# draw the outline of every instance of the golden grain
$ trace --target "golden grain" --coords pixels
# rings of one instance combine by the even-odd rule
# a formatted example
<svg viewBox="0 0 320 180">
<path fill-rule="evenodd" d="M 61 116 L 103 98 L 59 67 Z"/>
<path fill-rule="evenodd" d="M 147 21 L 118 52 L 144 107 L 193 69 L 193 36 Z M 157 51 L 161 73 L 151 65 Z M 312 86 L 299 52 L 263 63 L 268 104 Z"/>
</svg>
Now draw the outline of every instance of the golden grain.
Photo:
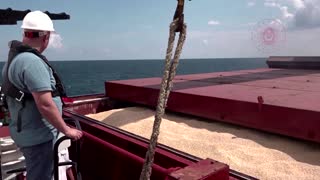
<svg viewBox="0 0 320 180">
<path fill-rule="evenodd" d="M 184 117 L 168 113 L 163 118 L 159 139 L 159 143 L 164 144 L 202 158 L 210 158 L 228 164 L 232 169 L 263 179 L 271 180 L 275 179 L 306 180 L 316 180 L 320 179 L 320 145 L 313 143 L 301 141 L 248 129 L 240 127 L 213 121 L 209 122 L 200 118 L 188 117 Z M 119 128 L 149 139 L 151 134 L 154 118 L 154 111 L 146 108 L 136 107 L 117 109 L 100 113 L 87 115 L 87 116 Z"/>
</svg>

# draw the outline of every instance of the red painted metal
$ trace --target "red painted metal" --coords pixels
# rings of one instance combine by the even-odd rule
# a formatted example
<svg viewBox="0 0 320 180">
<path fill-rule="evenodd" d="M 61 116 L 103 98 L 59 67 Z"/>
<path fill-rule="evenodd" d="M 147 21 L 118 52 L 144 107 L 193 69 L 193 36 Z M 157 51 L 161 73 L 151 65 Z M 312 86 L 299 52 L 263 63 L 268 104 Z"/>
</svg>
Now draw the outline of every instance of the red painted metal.
<svg viewBox="0 0 320 180">
<path fill-rule="evenodd" d="M 123 149 L 87 133 L 85 133 L 81 150 L 80 163 L 81 164 L 80 169 L 84 180 L 88 179 L 139 179 L 140 174 L 142 166 L 144 159 Z M 167 175 L 170 171 L 167 169 L 154 164 L 153 166 L 151 179 L 159 180 L 163 180 Z"/>
<path fill-rule="evenodd" d="M 261 130 L 307 140 L 316 142 L 320 142 L 320 82 L 320 72 L 313 70 L 262 69 L 250 70 L 188 75 L 177 76 L 174 81 L 174 86 L 167 105 L 167 110 L 240 125 Z M 145 79 L 140 79 L 116 81 L 110 81 L 105 83 L 106 89 L 106 96 L 118 100 L 127 101 L 145 105 L 155 107 L 157 101 L 161 79 L 159 78 L 149 78 Z"/>
<path fill-rule="evenodd" d="M 9 130 L 10 129 L 6 126 L 2 127 L 0 127 L 0 138 L 6 137 L 10 135 Z"/>
<path fill-rule="evenodd" d="M 207 180 L 218 180 L 216 179 L 223 180 L 229 180 L 229 167 L 225 164 L 220 163 L 209 159 L 205 159 L 198 162 L 194 164 L 170 173 L 166 180 L 190 180 L 195 179 L 202 180 L 206 179 Z"/>
</svg>

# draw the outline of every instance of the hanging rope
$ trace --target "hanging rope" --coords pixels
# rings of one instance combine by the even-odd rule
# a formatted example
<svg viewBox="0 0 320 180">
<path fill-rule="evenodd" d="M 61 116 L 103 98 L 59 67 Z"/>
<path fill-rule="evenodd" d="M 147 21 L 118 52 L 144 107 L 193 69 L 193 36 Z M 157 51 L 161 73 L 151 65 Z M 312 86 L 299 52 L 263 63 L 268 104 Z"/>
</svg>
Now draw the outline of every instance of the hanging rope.
<svg viewBox="0 0 320 180">
<path fill-rule="evenodd" d="M 156 110 L 155 119 L 153 127 L 153 131 L 151 137 L 150 142 L 143 167 L 140 177 L 140 180 L 149 180 L 151 175 L 153 161 L 158 138 L 163 114 L 164 115 L 167 102 L 172 86 L 172 82 L 175 75 L 177 66 L 178 66 L 179 60 L 186 37 L 186 26 L 183 21 L 183 10 L 184 0 L 178 0 L 178 4 L 176 12 L 174 17 L 174 21 L 170 25 L 170 32 L 168 41 L 168 45 L 166 57 L 165 67 L 163 76 Z M 173 59 L 172 61 L 172 55 L 174 46 L 175 36 L 175 32 L 180 32 L 179 37 Z"/>
</svg>

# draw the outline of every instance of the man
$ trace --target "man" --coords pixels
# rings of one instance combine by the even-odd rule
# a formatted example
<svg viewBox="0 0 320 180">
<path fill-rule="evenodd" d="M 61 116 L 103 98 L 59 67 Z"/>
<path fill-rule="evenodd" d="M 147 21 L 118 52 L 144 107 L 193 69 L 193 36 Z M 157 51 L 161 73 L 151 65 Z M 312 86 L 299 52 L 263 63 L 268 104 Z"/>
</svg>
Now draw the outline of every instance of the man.
<svg viewBox="0 0 320 180">
<path fill-rule="evenodd" d="M 11 121 L 9 127 L 12 138 L 20 148 L 26 160 L 27 176 L 27 180 L 51 180 L 53 175 L 53 145 L 58 135 L 58 131 L 73 139 L 78 141 L 82 136 L 82 132 L 76 129 L 68 127 L 62 118 L 62 105 L 61 98 L 55 94 L 59 88 L 57 79 L 55 75 L 55 71 L 46 62 L 46 58 L 41 53 L 47 48 L 50 36 L 50 33 L 54 31 L 53 23 L 49 16 L 40 11 L 34 11 L 29 13 L 24 17 L 21 28 L 23 29 L 23 38 L 22 43 L 14 40 L 10 45 L 10 49 L 8 61 L 3 68 L 3 77 L 19 90 L 21 90 L 21 97 L 6 96 L 7 102 L 11 117 Z M 27 98 L 29 96 L 32 98 Z"/>
</svg>

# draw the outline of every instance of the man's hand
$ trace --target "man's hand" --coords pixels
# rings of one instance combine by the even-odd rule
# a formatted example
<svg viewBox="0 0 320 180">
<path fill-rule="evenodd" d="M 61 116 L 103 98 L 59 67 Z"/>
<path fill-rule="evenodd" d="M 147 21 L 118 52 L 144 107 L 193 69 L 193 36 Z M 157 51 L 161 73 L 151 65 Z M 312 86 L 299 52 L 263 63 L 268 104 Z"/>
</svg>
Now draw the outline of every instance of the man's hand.
<svg viewBox="0 0 320 180">
<path fill-rule="evenodd" d="M 81 138 L 83 133 L 76 129 L 68 127 L 62 118 L 60 113 L 57 107 L 52 98 L 51 92 L 49 91 L 44 91 L 42 92 L 32 92 L 32 94 L 34 98 L 39 111 L 40 111 L 41 115 L 51 123 L 57 129 L 68 137 L 74 140 L 77 140 Z"/>
<path fill-rule="evenodd" d="M 65 133 L 66 136 L 74 140 L 79 140 L 83 135 L 82 131 L 72 128 L 68 128 L 66 132 Z"/>
</svg>

